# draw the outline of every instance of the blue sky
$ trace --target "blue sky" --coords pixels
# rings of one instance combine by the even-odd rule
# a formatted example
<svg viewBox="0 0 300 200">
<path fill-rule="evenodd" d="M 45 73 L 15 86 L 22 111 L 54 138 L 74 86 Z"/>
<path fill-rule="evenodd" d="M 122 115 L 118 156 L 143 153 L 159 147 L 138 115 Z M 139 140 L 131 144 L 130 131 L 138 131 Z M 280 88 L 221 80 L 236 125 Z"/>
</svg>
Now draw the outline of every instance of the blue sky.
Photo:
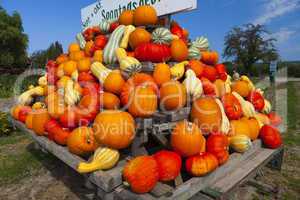
<svg viewBox="0 0 300 200">
<path fill-rule="evenodd" d="M 272 32 L 274 37 L 278 40 L 276 44 L 280 52 L 281 58 L 285 60 L 300 60 L 300 0 L 198 0 L 198 9 L 194 11 L 178 14 L 173 17 L 176 20 L 184 27 L 189 30 L 192 38 L 203 35 L 209 38 L 212 48 L 221 53 L 223 49 L 224 36 L 232 27 L 251 22 L 264 24 Z M 25 31 L 29 36 L 29 52 L 47 48 L 52 42 L 57 40 L 62 43 L 65 49 L 70 42 L 74 41 L 74 35 L 81 30 L 80 9 L 96 1 L 97 0 L 49 0 L 45 1 L 31 0 L 0 0 L 0 4 L 11 13 L 16 10 L 21 14 Z"/>
</svg>

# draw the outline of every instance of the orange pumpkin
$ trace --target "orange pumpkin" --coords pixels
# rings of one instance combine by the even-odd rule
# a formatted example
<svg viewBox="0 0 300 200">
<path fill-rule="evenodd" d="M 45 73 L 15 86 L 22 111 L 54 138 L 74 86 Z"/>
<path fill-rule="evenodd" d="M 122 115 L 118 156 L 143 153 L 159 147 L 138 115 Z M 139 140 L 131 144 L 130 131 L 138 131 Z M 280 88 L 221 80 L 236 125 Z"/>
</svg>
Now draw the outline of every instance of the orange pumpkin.
<svg viewBox="0 0 300 200">
<path fill-rule="evenodd" d="M 186 169 L 191 175 L 196 176 L 203 176 L 215 170 L 218 166 L 218 161 L 216 157 L 213 154 L 206 152 L 202 153 L 201 153 L 198 155 L 193 156 L 187 159 L 185 164 L 186 168 Z"/>
<path fill-rule="evenodd" d="M 150 86 L 156 93 L 157 89 L 157 86 L 152 76 L 144 73 L 136 73 L 129 79 L 127 81 L 123 87 L 122 90 L 120 97 L 122 105 L 128 105 L 129 99 L 130 94 L 132 93 L 135 87 L 140 86 Z"/>
<path fill-rule="evenodd" d="M 231 129 L 229 133 L 230 136 L 239 135 L 245 135 L 249 137 L 250 138 L 254 138 L 253 136 L 251 137 L 251 133 L 248 122 L 244 120 L 240 119 L 241 120 L 232 120 L 230 121 Z"/>
<path fill-rule="evenodd" d="M 146 193 L 152 190 L 155 186 L 159 179 L 159 170 L 158 165 L 155 159 L 151 156 L 139 156 L 128 162 L 125 166 L 123 172 L 123 177 L 127 184 L 129 184 L 132 191 L 139 194 Z"/>
<path fill-rule="evenodd" d="M 202 55 L 201 60 L 202 62 L 208 65 L 212 65 L 213 66 L 217 64 L 219 59 L 219 56 L 217 52 L 215 51 L 203 51 L 205 52 L 201 52 L 201 57 Z"/>
<path fill-rule="evenodd" d="M 172 80 L 168 82 L 166 82 L 161 86 L 160 91 L 160 105 L 162 110 L 178 110 L 182 108 L 186 105 L 187 97 L 187 93 L 186 89 L 181 83 L 177 81 Z"/>
<path fill-rule="evenodd" d="M 63 69 L 64 75 L 69 76 L 71 76 L 73 72 L 75 72 L 77 69 L 77 62 L 73 61 L 68 61 L 64 63 L 63 64 Z"/>
<path fill-rule="evenodd" d="M 172 148 L 182 156 L 185 157 L 191 156 L 205 151 L 205 147 L 206 143 L 205 139 L 200 130 L 194 123 L 185 120 L 178 123 L 177 124 L 172 133 L 171 138 L 171 144 Z"/>
<path fill-rule="evenodd" d="M 151 34 L 149 32 L 142 28 L 136 28 L 135 31 L 133 31 L 130 35 L 129 39 L 129 43 L 132 49 L 134 49 L 141 44 L 150 42 L 151 40 Z"/>
<path fill-rule="evenodd" d="M 205 65 L 206 64 L 204 64 L 200 61 L 196 60 L 193 60 L 189 61 L 189 66 L 195 73 L 197 77 L 200 77 L 202 75 Z"/>
<path fill-rule="evenodd" d="M 134 23 L 134 25 L 138 26 L 149 25 L 155 25 L 158 21 L 158 19 L 156 11 L 152 6 L 144 5 L 146 6 L 140 6 L 135 10 L 133 19 Z"/>
<path fill-rule="evenodd" d="M 29 106 L 22 106 L 20 109 L 19 113 L 18 120 L 24 123 L 25 123 L 27 115 L 32 111 L 32 108 Z"/>
<path fill-rule="evenodd" d="M 80 127 L 70 132 L 72 133 L 68 136 L 67 145 L 70 152 L 77 155 L 81 155 L 80 156 L 89 154 L 95 151 L 99 145 L 97 143 L 95 139 L 93 130 L 91 128 L 85 127 Z"/>
<path fill-rule="evenodd" d="M 11 115 L 14 119 L 18 120 L 19 116 L 19 113 L 21 109 L 23 106 L 21 105 L 15 105 L 17 106 L 13 106 L 10 111 Z"/>
<path fill-rule="evenodd" d="M 130 114 L 131 114 L 135 117 L 139 117 L 144 118 L 152 116 L 156 111 L 157 109 L 157 96 L 156 94 L 151 87 L 147 86 L 139 86 L 135 88 L 133 92 L 130 96 L 129 102 L 129 106 L 128 110 Z"/>
<path fill-rule="evenodd" d="M 81 72 L 88 72 L 90 70 L 91 62 L 90 58 L 84 58 L 78 61 L 78 71 Z"/>
<path fill-rule="evenodd" d="M 247 124 L 248 122 L 248 124 L 250 135 L 249 135 L 251 140 L 255 140 L 257 139 L 259 135 L 260 128 L 259 121 L 258 123 L 257 119 L 253 118 L 248 118 L 244 117 L 240 120 L 244 120 Z"/>
<path fill-rule="evenodd" d="M 61 54 L 61 55 L 57 57 L 56 62 L 58 65 L 59 65 L 69 60 L 68 55 L 65 54 Z"/>
<path fill-rule="evenodd" d="M 235 81 L 232 85 L 231 87 L 232 91 L 232 92 L 236 92 L 242 96 L 242 97 L 246 97 L 250 94 L 251 90 L 251 88 L 250 88 L 248 83 L 246 81 L 240 80 L 239 81 Z"/>
<path fill-rule="evenodd" d="M 134 11 L 130 10 L 126 10 L 122 12 L 120 16 L 118 22 L 119 20 L 119 24 L 124 25 L 132 25 L 133 23 Z"/>
<path fill-rule="evenodd" d="M 169 65 L 168 65 L 164 63 L 160 63 L 156 65 L 153 73 L 153 77 L 157 85 L 160 86 L 164 83 L 170 81 L 171 79 L 171 71 Z"/>
<path fill-rule="evenodd" d="M 125 83 L 125 81 L 122 76 L 120 70 L 114 70 L 109 74 L 105 80 L 104 85 L 104 87 L 105 91 L 113 93 L 118 95 L 120 94 Z"/>
<path fill-rule="evenodd" d="M 80 51 L 80 46 L 76 43 L 72 43 L 69 45 L 68 52 L 71 53 L 75 52 Z"/>
<path fill-rule="evenodd" d="M 102 63 L 103 61 L 103 51 L 101 50 L 97 50 L 94 52 L 93 59 L 94 62 L 98 62 Z"/>
<path fill-rule="evenodd" d="M 91 39 L 91 41 L 87 41 L 86 45 L 85 46 L 84 51 L 86 56 L 92 56 L 91 50 L 94 45 L 94 43 Z"/>
<path fill-rule="evenodd" d="M 70 59 L 74 61 L 78 61 L 84 58 L 85 58 L 85 52 L 83 51 L 75 51 L 77 52 L 72 52 L 70 55 Z"/>
<path fill-rule="evenodd" d="M 222 114 L 220 109 L 214 98 L 208 97 L 203 97 L 205 98 L 200 98 L 193 102 L 191 113 L 191 118 L 193 122 L 197 124 L 200 129 L 201 129 L 202 133 L 206 135 L 213 132 L 217 132 L 220 130 L 222 119 Z"/>
<path fill-rule="evenodd" d="M 48 113 L 47 109 L 39 109 L 41 110 L 36 110 L 36 111 L 32 113 L 32 129 L 36 134 L 41 136 L 45 134 L 45 130 L 44 126 L 50 119 L 49 113 Z"/>
<path fill-rule="evenodd" d="M 31 111 L 27 116 L 25 122 L 25 124 L 28 129 L 32 129 L 32 124 L 33 112 L 35 111 Z"/>
<path fill-rule="evenodd" d="M 115 95 L 111 93 L 105 92 L 104 92 L 100 94 L 100 103 L 103 108 L 109 110 L 114 110 L 119 108 L 120 106 L 120 102 L 119 98 Z"/>
<path fill-rule="evenodd" d="M 97 115 L 93 125 L 93 131 L 94 129 L 96 139 L 99 143 L 115 149 L 120 149 L 127 148 L 131 143 L 135 136 L 135 122 L 133 118 L 129 113 L 121 111 L 115 110 L 108 110 L 104 111 Z"/>
<path fill-rule="evenodd" d="M 229 151 L 228 153 L 229 147 L 229 141 L 227 137 L 227 136 L 224 135 L 219 133 L 214 133 L 209 136 L 207 140 L 206 145 L 207 152 L 211 153 L 216 156 L 220 165 L 224 164 L 229 158 Z"/>
<path fill-rule="evenodd" d="M 175 40 L 173 40 L 171 44 L 171 55 L 173 60 L 177 62 L 181 62 L 187 60 L 188 54 L 188 48 L 186 44 L 185 44 L 183 40 L 179 39 Z"/>
</svg>

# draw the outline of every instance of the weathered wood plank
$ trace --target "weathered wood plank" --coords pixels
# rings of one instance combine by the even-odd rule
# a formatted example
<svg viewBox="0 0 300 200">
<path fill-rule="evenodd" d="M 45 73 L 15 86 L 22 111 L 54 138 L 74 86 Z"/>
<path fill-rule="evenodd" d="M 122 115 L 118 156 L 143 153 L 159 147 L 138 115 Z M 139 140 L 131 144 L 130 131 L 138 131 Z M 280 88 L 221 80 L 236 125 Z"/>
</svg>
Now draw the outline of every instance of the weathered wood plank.
<svg viewBox="0 0 300 200">
<path fill-rule="evenodd" d="M 152 128 L 153 122 L 152 118 L 148 118 L 144 119 L 140 118 L 138 118 L 135 120 L 136 124 L 136 129 L 139 130 L 151 129 Z"/>
<path fill-rule="evenodd" d="M 155 197 L 167 196 L 171 196 L 174 190 L 174 188 L 166 184 L 165 184 L 158 182 L 154 188 L 150 191 L 150 195 L 151 194 Z"/>
<path fill-rule="evenodd" d="M 119 186 L 119 187 L 115 189 L 115 200 L 153 200 L 158 199 L 151 195 L 147 193 L 148 194 L 137 194 L 130 191 L 129 188 L 127 188 L 123 186 Z"/>
<path fill-rule="evenodd" d="M 183 182 L 183 180 L 181 174 L 179 174 L 174 181 L 176 187 L 180 186 Z"/>
<path fill-rule="evenodd" d="M 144 136 L 142 135 L 140 135 L 141 133 L 138 136 L 137 134 L 133 141 L 131 145 L 131 150 L 132 156 L 137 157 L 135 156 L 148 155 L 148 153 L 145 147 L 144 146 L 145 142 L 144 144 Z"/>
</svg>

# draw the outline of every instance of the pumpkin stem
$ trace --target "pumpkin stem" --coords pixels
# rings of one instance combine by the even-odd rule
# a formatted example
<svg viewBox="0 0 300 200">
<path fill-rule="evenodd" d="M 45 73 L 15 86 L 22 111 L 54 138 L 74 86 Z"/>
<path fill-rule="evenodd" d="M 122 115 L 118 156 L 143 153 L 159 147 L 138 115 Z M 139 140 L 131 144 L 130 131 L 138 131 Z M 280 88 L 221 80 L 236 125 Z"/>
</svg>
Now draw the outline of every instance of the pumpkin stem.
<svg viewBox="0 0 300 200">
<path fill-rule="evenodd" d="M 193 128 L 193 123 L 192 122 L 188 122 L 187 129 L 188 132 L 191 132 Z"/>
<path fill-rule="evenodd" d="M 87 143 L 90 144 L 91 142 L 90 131 L 88 129 L 87 138 Z"/>
</svg>

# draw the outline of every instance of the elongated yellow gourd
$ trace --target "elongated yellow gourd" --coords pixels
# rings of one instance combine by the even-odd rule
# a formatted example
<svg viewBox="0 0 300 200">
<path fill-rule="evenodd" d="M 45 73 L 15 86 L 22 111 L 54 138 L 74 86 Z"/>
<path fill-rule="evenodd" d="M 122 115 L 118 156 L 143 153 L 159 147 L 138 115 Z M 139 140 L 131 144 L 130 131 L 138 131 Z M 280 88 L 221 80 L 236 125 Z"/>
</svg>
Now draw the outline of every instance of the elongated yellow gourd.
<svg viewBox="0 0 300 200">
<path fill-rule="evenodd" d="M 115 166 L 119 159 L 120 155 L 118 151 L 113 149 L 108 148 L 104 148 L 100 147 L 95 151 L 92 162 L 88 163 L 80 163 L 78 166 L 77 171 L 80 173 L 88 173 L 99 170 L 105 170 L 113 168 Z"/>
<path fill-rule="evenodd" d="M 125 29 L 123 37 L 121 41 L 120 46 L 122 48 L 127 49 L 129 41 L 130 34 L 136 29 L 133 25 L 129 25 L 125 27 Z"/>
<path fill-rule="evenodd" d="M 110 73 L 113 71 L 105 67 L 102 63 L 98 62 L 94 62 L 91 66 L 91 70 L 92 74 L 98 78 L 100 83 L 103 84 L 104 84 L 105 79 L 106 79 L 109 74 Z"/>
<path fill-rule="evenodd" d="M 44 88 L 40 86 L 39 86 L 32 88 L 26 91 L 20 95 L 18 99 L 18 103 L 21 105 L 29 105 L 32 101 L 34 96 L 43 96 L 44 94 Z"/>
<path fill-rule="evenodd" d="M 173 79 L 177 80 L 183 77 L 185 72 L 185 66 L 189 64 L 189 62 L 188 61 L 184 61 L 184 62 L 179 63 L 175 65 L 171 68 L 171 74 Z"/>
</svg>

